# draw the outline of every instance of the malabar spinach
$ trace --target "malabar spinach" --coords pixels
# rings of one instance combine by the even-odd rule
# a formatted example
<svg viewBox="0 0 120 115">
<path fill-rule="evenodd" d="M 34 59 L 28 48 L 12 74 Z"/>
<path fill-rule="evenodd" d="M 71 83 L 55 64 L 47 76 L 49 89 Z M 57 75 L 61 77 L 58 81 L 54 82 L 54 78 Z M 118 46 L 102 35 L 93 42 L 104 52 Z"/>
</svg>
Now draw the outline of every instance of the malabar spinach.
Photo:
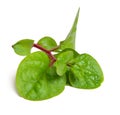
<svg viewBox="0 0 120 115">
<path fill-rule="evenodd" d="M 41 100 L 49 98 L 57 95 L 63 91 L 66 83 L 66 79 L 65 75 L 61 77 L 58 76 L 56 72 L 55 67 L 52 66 L 51 68 L 49 65 L 49 59 L 47 55 L 43 52 L 38 51 L 33 53 L 32 53 L 27 56 L 20 64 L 17 71 L 16 80 L 16 86 L 19 94 L 23 97 L 30 100 Z"/>
<path fill-rule="evenodd" d="M 17 42 L 17 43 L 12 46 L 16 54 L 24 56 L 30 54 L 30 52 L 34 42 L 34 40 L 30 39 L 24 39 Z"/>
<path fill-rule="evenodd" d="M 104 77 L 103 78 L 103 73 L 101 68 L 97 61 L 91 56 L 89 54 L 83 53 L 85 54 L 80 54 L 76 51 L 75 50 L 75 41 L 76 35 L 77 25 L 79 14 L 80 9 L 78 9 L 73 25 L 71 29 L 66 38 L 57 45 L 56 41 L 52 38 L 48 36 L 43 37 L 36 43 L 34 43 L 34 40 L 30 39 L 23 39 L 19 41 L 12 46 L 16 54 L 20 55 L 25 56 L 23 60 L 20 63 L 17 70 L 16 75 L 16 88 L 19 95 L 24 98 L 30 100 L 42 100 L 50 98 L 55 96 L 61 93 L 64 89 L 66 85 L 68 85 L 72 87 L 83 89 L 93 89 L 99 87 L 103 81 Z M 39 51 L 33 52 L 30 50 L 34 47 L 40 50 Z"/>
</svg>

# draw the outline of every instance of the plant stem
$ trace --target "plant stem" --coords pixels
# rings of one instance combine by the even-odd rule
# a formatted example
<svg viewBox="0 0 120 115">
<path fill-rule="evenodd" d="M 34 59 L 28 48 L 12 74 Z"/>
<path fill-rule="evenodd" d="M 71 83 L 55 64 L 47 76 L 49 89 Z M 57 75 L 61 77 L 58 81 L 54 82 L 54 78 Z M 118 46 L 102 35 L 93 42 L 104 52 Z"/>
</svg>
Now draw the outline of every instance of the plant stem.
<svg viewBox="0 0 120 115">
<path fill-rule="evenodd" d="M 54 48 L 48 51 L 53 51 L 57 50 L 60 46 L 58 46 Z"/>
<path fill-rule="evenodd" d="M 50 66 L 52 66 L 56 60 L 57 59 L 53 56 L 55 55 L 52 55 L 51 50 L 48 50 L 44 48 L 37 44 L 33 44 L 33 47 L 37 48 L 46 53 L 49 57 L 51 61 L 50 64 Z"/>
</svg>

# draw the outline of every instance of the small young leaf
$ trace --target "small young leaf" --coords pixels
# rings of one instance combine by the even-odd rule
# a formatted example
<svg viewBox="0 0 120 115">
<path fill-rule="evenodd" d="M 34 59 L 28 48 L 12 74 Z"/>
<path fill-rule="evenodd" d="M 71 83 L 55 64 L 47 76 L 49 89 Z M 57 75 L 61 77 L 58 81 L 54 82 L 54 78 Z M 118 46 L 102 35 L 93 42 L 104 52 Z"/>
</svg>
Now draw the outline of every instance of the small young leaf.
<svg viewBox="0 0 120 115">
<path fill-rule="evenodd" d="M 61 76 L 64 74 L 66 73 L 64 72 L 66 72 L 68 67 L 70 63 L 68 62 L 71 60 L 77 56 L 78 56 L 78 53 L 72 49 L 66 49 L 64 50 L 58 54 L 56 56 L 57 60 L 54 65 L 55 65 L 56 69 L 58 75 Z"/>
<path fill-rule="evenodd" d="M 56 71 L 59 76 L 63 76 L 67 70 L 67 65 L 64 63 L 57 63 L 56 66 Z"/>
<path fill-rule="evenodd" d="M 31 100 L 42 100 L 50 98 L 55 96 L 61 93 L 64 89 L 66 82 L 66 76 L 60 77 L 56 74 L 55 67 L 49 67 L 49 65 L 50 61 L 48 57 L 44 52 L 39 52 L 39 51 L 28 55 L 28 56 L 24 58 L 22 62 L 20 64 L 17 71 L 16 78 L 16 84 L 17 90 L 20 96 L 26 99 Z"/>
<path fill-rule="evenodd" d="M 53 38 L 47 36 L 42 38 L 38 41 L 37 45 L 38 44 L 44 48 L 48 50 L 50 50 L 56 47 L 57 47 L 57 43 L 56 42 Z"/>
<path fill-rule="evenodd" d="M 75 65 L 72 65 L 70 70 L 69 73 L 69 81 L 72 86 L 77 88 L 90 89 L 96 88 L 100 86 L 103 81 L 104 77 L 103 79 L 103 73 L 99 65 L 95 59 L 91 56 L 87 54 L 82 54 L 80 55 L 76 58 L 73 60 L 74 64 Z"/>
<path fill-rule="evenodd" d="M 34 42 L 34 40 L 28 39 L 24 39 L 17 42 L 17 43 L 12 46 L 16 54 L 24 56 L 30 54 L 30 52 Z"/>
<path fill-rule="evenodd" d="M 60 42 L 60 46 L 59 50 L 63 50 L 67 48 L 70 48 L 75 49 L 75 41 L 76 35 L 77 25 L 79 14 L 79 10 L 80 10 L 79 8 L 77 13 L 72 27 L 65 40 Z"/>
</svg>

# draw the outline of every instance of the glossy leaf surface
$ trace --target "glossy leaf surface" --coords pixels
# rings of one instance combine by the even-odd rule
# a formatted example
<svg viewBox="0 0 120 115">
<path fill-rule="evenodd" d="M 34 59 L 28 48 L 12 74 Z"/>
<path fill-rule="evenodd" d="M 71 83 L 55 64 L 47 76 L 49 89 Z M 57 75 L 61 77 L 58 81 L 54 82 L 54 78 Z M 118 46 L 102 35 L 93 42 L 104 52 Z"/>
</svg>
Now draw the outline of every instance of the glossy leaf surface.
<svg viewBox="0 0 120 115">
<path fill-rule="evenodd" d="M 47 55 L 45 53 L 41 52 L 35 52 L 29 55 L 25 58 L 23 60 L 20 64 L 17 71 L 16 80 L 16 84 L 17 90 L 20 96 L 21 96 L 27 99 L 32 100 L 42 100 L 50 98 L 59 94 L 64 90 L 64 87 L 66 83 L 66 78 L 64 77 L 60 77 L 57 75 L 54 67 L 49 67 L 49 59 Z"/>
<path fill-rule="evenodd" d="M 34 40 L 28 39 L 24 39 L 17 42 L 17 43 L 12 46 L 16 54 L 24 56 L 30 54 L 30 52 L 34 42 Z"/>
<path fill-rule="evenodd" d="M 30 100 L 44 100 L 55 96 L 59 94 L 64 90 L 66 84 L 67 85 L 82 89 L 93 89 L 99 87 L 103 81 L 104 80 L 103 73 L 100 66 L 94 58 L 88 54 L 80 54 L 75 51 L 75 42 L 76 36 L 77 26 L 79 15 L 80 8 L 79 8 L 70 31 L 66 37 L 65 40 L 61 41 L 59 45 L 57 45 L 56 41 L 52 38 L 48 36 L 46 36 L 40 39 L 37 44 L 33 42 L 35 41 L 34 40 L 28 39 L 24 39 L 19 41 L 15 44 L 12 46 L 14 50 L 18 55 L 22 55 L 26 56 L 21 62 L 18 67 L 16 75 L 16 88 L 19 95 L 24 98 Z M 34 47 L 41 51 L 39 51 L 32 53 L 31 52 L 31 48 Z"/>
<path fill-rule="evenodd" d="M 87 54 L 84 54 L 80 55 L 72 61 L 73 65 L 71 67 L 69 75 L 69 80 L 70 84 L 74 87 L 86 89 L 91 89 L 96 88 L 100 86 L 104 78 L 103 77 L 103 73 L 99 65 L 95 59 L 91 56 Z"/>
<path fill-rule="evenodd" d="M 37 45 L 38 44 L 44 48 L 48 50 L 50 50 L 56 47 L 57 47 L 57 43 L 56 42 L 53 38 L 47 36 L 42 38 L 38 41 Z"/>
</svg>

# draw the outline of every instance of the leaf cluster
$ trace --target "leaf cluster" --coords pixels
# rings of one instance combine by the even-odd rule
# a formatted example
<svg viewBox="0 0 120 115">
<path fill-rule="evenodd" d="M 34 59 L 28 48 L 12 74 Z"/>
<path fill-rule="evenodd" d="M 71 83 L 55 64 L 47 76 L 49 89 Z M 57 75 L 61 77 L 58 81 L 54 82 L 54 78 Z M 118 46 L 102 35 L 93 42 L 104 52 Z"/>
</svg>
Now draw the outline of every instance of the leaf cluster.
<svg viewBox="0 0 120 115">
<path fill-rule="evenodd" d="M 56 41 L 52 38 L 48 36 L 46 36 L 40 39 L 35 45 L 34 40 L 28 39 L 24 39 L 19 41 L 12 46 L 14 50 L 18 55 L 22 55 L 26 57 L 20 62 L 20 63 L 17 70 L 16 77 L 16 87 L 19 94 L 22 97 L 29 100 L 42 100 L 50 98 L 55 96 L 61 93 L 64 89 L 66 85 L 68 85 L 72 87 L 83 89 L 93 89 L 99 87 L 103 81 L 103 73 L 100 66 L 96 60 L 90 55 L 85 53 L 84 54 L 80 54 L 76 51 L 75 50 L 75 42 L 77 26 L 78 19 L 79 15 L 79 10 L 81 9 L 78 9 L 73 25 L 65 40 L 61 41 L 59 45 L 57 45 Z M 42 51 L 38 51 L 31 53 L 31 52 L 32 47 L 36 47 Z"/>
</svg>

